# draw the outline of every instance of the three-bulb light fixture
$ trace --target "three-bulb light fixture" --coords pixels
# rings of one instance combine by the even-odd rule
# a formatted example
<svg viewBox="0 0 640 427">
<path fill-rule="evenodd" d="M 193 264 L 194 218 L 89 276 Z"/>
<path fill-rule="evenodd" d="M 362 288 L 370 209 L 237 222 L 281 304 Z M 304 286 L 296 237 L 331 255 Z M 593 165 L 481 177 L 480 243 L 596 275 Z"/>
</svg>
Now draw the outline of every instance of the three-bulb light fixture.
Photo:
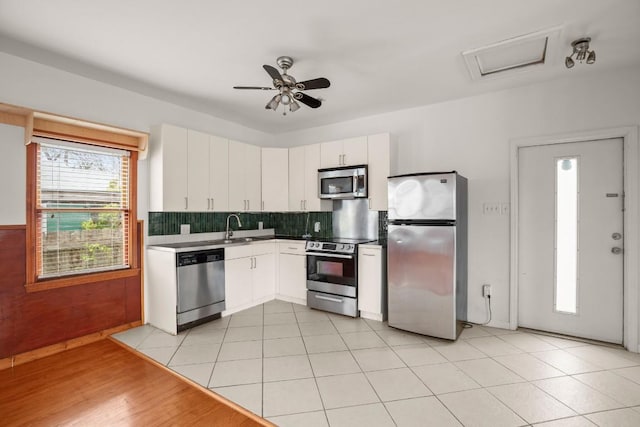
<svg viewBox="0 0 640 427">
<path fill-rule="evenodd" d="M 581 63 L 586 59 L 586 64 L 591 64 L 595 63 L 596 59 L 596 55 L 594 50 L 589 50 L 589 44 L 591 41 L 591 37 L 585 37 L 573 41 L 571 44 L 573 51 L 570 55 L 565 58 L 565 65 L 568 69 L 574 67 L 575 63 L 574 59 L 572 58 L 575 54 L 575 60 Z"/>
<path fill-rule="evenodd" d="M 267 109 L 271 109 L 275 111 L 280 104 L 284 106 L 283 114 L 286 115 L 286 111 L 287 105 L 290 112 L 294 112 L 298 110 L 301 106 L 296 101 L 293 94 L 287 86 L 280 86 L 280 93 L 274 96 L 269 102 L 266 107 Z"/>
</svg>

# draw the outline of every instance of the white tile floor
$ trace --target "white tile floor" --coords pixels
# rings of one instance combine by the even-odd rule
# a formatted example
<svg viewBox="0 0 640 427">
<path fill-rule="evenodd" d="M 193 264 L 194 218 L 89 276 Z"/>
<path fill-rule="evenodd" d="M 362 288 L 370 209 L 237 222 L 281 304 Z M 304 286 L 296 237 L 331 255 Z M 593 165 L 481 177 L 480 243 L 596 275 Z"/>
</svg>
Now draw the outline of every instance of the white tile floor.
<svg viewBox="0 0 640 427">
<path fill-rule="evenodd" d="M 113 336 L 197 383 L 214 391 L 281 426 L 520 426 L 524 425 L 563 426 L 640 426 L 640 356 L 620 349 L 551 337 L 477 326 L 464 330 L 459 340 L 453 343 L 395 330 L 380 322 L 343 317 L 276 300 L 172 336 L 150 326 L 142 326 Z"/>
</svg>

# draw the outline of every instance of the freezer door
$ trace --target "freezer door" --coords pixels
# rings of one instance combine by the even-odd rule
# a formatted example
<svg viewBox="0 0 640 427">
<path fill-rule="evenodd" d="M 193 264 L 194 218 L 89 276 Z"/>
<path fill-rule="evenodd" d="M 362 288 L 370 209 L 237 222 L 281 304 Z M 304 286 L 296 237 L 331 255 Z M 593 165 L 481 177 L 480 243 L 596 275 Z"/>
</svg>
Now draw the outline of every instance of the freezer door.
<svg viewBox="0 0 640 427">
<path fill-rule="evenodd" d="M 434 174 L 393 177 L 388 179 L 388 220 L 456 220 L 456 180 L 457 176 L 454 172 L 445 174 Z"/>
<path fill-rule="evenodd" d="M 456 226 L 389 225 L 388 232 L 388 322 L 390 326 L 409 331 L 440 338 L 455 340 L 457 336 L 455 290 L 456 277 L 455 260 L 455 241 Z"/>
</svg>

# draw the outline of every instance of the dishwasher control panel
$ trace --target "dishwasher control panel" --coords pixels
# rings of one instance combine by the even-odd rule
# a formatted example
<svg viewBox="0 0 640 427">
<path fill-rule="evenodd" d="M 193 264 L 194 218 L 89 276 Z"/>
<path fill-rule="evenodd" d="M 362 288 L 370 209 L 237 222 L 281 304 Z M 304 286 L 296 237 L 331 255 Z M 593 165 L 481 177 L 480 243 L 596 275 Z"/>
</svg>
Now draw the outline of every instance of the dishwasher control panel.
<svg viewBox="0 0 640 427">
<path fill-rule="evenodd" d="M 176 256 L 177 258 L 177 266 L 181 267 L 198 264 L 211 262 L 222 261 L 224 260 L 224 248 L 219 248 L 221 249 L 216 249 L 199 251 L 178 253 Z"/>
</svg>

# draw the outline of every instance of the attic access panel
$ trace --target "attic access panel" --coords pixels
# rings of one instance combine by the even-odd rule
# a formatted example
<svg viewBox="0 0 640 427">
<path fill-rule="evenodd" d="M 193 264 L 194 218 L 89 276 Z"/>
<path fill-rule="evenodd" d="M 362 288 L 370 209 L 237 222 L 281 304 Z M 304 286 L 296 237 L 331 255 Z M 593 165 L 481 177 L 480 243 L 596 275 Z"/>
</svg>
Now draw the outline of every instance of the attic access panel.
<svg viewBox="0 0 640 427">
<path fill-rule="evenodd" d="M 560 28 L 556 27 L 551 29 L 525 35 L 506 40 L 486 46 L 463 52 L 462 54 L 472 79 L 477 80 L 509 74 L 547 65 L 551 62 Z"/>
</svg>

